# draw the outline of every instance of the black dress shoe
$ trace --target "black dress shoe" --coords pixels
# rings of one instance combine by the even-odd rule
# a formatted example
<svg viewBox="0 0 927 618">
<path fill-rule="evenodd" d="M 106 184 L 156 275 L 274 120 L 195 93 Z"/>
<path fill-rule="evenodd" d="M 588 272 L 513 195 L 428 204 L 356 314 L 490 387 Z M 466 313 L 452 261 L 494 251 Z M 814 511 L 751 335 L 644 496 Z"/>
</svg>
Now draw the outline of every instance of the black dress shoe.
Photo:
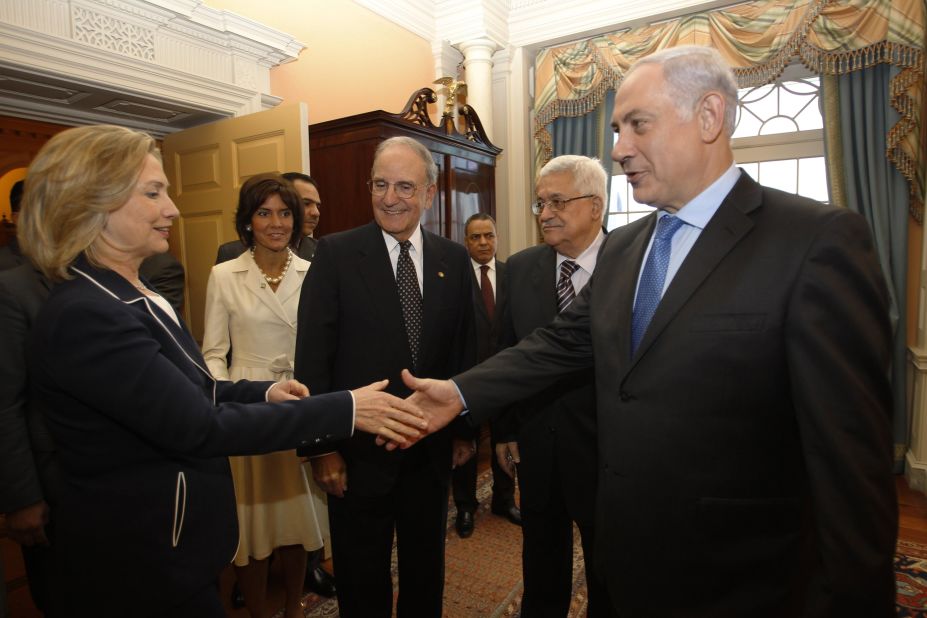
<svg viewBox="0 0 927 618">
<path fill-rule="evenodd" d="M 513 505 L 510 506 L 500 507 L 493 506 L 490 511 L 494 514 L 504 517 L 514 524 L 520 526 L 522 525 L 522 520 L 519 508 Z"/>
<path fill-rule="evenodd" d="M 335 577 L 320 566 L 307 572 L 305 580 L 306 589 L 319 595 L 328 598 L 333 598 L 336 594 L 336 590 Z"/>
<path fill-rule="evenodd" d="M 456 518 L 455 527 L 459 537 L 462 538 L 467 538 L 472 535 L 474 528 L 474 516 L 472 512 L 466 511 L 459 511 Z"/>
<path fill-rule="evenodd" d="M 244 608 L 245 604 L 244 597 L 242 593 L 239 585 L 237 581 L 233 583 L 233 588 L 231 594 L 231 605 L 236 609 Z"/>
</svg>

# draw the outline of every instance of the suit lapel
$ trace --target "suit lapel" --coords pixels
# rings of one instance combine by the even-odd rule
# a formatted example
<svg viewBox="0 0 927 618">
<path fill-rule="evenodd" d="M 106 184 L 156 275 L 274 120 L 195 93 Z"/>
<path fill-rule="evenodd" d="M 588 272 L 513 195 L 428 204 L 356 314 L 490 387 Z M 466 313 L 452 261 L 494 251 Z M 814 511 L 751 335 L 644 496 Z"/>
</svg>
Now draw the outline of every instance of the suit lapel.
<svg viewBox="0 0 927 618">
<path fill-rule="evenodd" d="M 438 335 L 439 320 L 437 318 L 444 303 L 444 296 L 446 292 L 449 271 L 446 256 L 439 243 L 435 242 L 431 233 L 422 228 L 423 246 L 423 318 L 421 348 L 419 356 L 419 364 L 424 367 L 432 355 L 432 345 L 447 345 L 447 341 L 443 343 Z"/>
<path fill-rule="evenodd" d="M 367 225 L 368 232 L 357 248 L 357 271 L 368 292 L 367 302 L 379 313 L 380 322 L 383 326 L 382 335 L 390 340 L 389 344 L 393 349 L 404 350 L 410 367 L 411 365 L 411 355 L 403 326 L 403 315 L 396 281 L 382 232 L 374 221 Z"/>
<path fill-rule="evenodd" d="M 278 319 L 287 324 L 291 324 L 295 327 L 295 323 L 286 314 L 281 303 L 281 299 L 277 295 L 284 286 L 286 279 L 295 279 L 288 274 L 281 283 L 277 293 L 266 283 L 256 263 L 247 251 L 235 259 L 248 267 L 245 276 L 245 289 L 256 297 L 258 301 L 267 307 Z"/>
<path fill-rule="evenodd" d="M 556 291 L 557 280 L 556 265 L 556 251 L 546 246 L 540 253 L 530 275 L 532 287 L 538 291 L 536 305 L 537 310 L 538 324 L 546 324 L 558 315 Z"/>
<path fill-rule="evenodd" d="M 687 256 L 667 289 L 636 352 L 635 360 L 643 355 L 685 304 L 692 295 L 711 274 L 719 263 L 753 228 L 753 220 L 746 214 L 760 206 L 761 196 L 760 186 L 742 171 L 740 179 L 711 218 Z M 638 265 L 642 257 L 643 248 L 638 255 Z M 630 313 L 626 321 L 630 326 Z M 647 234 L 644 244 L 650 239 Z M 634 271 L 635 279 L 639 269 Z M 631 298 L 633 304 L 633 286 Z M 652 232 L 654 223 L 649 228 Z"/>
<path fill-rule="evenodd" d="M 505 307 L 507 303 L 507 287 L 506 282 L 507 270 L 507 266 L 496 258 L 496 280 L 495 299 L 494 328 L 501 328 L 502 322 L 502 313 L 501 309 Z"/>
</svg>

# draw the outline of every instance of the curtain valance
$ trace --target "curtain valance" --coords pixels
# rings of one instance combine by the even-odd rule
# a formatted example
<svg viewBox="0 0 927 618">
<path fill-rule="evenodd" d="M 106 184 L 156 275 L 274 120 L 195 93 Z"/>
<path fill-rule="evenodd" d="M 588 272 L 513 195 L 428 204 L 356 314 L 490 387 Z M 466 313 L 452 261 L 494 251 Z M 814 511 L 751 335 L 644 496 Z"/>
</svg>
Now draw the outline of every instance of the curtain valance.
<svg viewBox="0 0 927 618">
<path fill-rule="evenodd" d="M 924 88 L 925 0 L 759 0 L 726 8 L 605 35 L 541 51 L 536 60 L 535 140 L 537 170 L 553 155 L 549 125 L 558 117 L 583 115 L 600 106 L 607 90 L 616 89 L 624 73 L 637 59 L 664 48 L 688 44 L 716 47 L 733 68 L 742 88 L 773 82 L 793 58 L 798 57 L 811 71 L 821 75 L 840 75 L 884 62 L 902 68 L 891 84 L 891 105 L 901 114 L 901 120 L 887 132 L 886 155 L 908 181 L 911 194 L 911 210 L 917 220 L 922 220 L 924 200 L 924 171 L 920 161 L 920 118 Z"/>
</svg>

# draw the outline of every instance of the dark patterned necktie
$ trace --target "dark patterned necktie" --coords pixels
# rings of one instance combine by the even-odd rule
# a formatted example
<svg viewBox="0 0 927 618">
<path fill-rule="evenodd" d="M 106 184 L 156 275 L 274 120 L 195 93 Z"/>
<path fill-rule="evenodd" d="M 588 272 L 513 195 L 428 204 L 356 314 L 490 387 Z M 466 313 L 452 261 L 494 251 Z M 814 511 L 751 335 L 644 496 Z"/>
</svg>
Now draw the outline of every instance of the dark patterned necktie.
<svg viewBox="0 0 927 618">
<path fill-rule="evenodd" d="M 560 266 L 560 276 L 556 287 L 558 307 L 558 312 L 562 312 L 572 301 L 575 297 L 575 290 L 572 283 L 572 275 L 579 267 L 575 261 L 569 260 L 564 260 Z"/>
<path fill-rule="evenodd" d="M 493 289 L 491 282 L 488 276 L 489 266 L 485 264 L 480 266 L 481 276 L 480 287 L 483 301 L 489 320 L 493 320 L 494 317 L 495 301 Z"/>
<path fill-rule="evenodd" d="M 632 357 L 636 350 L 649 324 L 662 297 L 666 273 L 670 259 L 672 238 L 684 222 L 676 216 L 667 215 L 660 218 L 657 223 L 652 245 L 642 272 L 632 317 L 631 344 L 631 351 Z"/>
<path fill-rule="evenodd" d="M 413 366 L 417 366 L 422 328 L 423 302 L 415 268 L 409 253 L 411 243 L 408 239 L 399 243 L 400 249 L 396 272 L 396 278 L 403 314 L 403 319 L 411 354 L 413 361 Z"/>
</svg>

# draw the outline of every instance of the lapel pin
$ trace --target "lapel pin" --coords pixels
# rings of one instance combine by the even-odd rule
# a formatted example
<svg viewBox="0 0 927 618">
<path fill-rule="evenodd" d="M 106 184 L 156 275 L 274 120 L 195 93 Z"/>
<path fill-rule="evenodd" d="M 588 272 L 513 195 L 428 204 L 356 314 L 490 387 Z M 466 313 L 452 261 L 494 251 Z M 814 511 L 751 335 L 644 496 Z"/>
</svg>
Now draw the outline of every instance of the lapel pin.
<svg viewBox="0 0 927 618">
<path fill-rule="evenodd" d="M 439 278 L 444 278 L 445 275 L 443 271 L 438 271 L 438 273 L 437 273 Z"/>
</svg>

